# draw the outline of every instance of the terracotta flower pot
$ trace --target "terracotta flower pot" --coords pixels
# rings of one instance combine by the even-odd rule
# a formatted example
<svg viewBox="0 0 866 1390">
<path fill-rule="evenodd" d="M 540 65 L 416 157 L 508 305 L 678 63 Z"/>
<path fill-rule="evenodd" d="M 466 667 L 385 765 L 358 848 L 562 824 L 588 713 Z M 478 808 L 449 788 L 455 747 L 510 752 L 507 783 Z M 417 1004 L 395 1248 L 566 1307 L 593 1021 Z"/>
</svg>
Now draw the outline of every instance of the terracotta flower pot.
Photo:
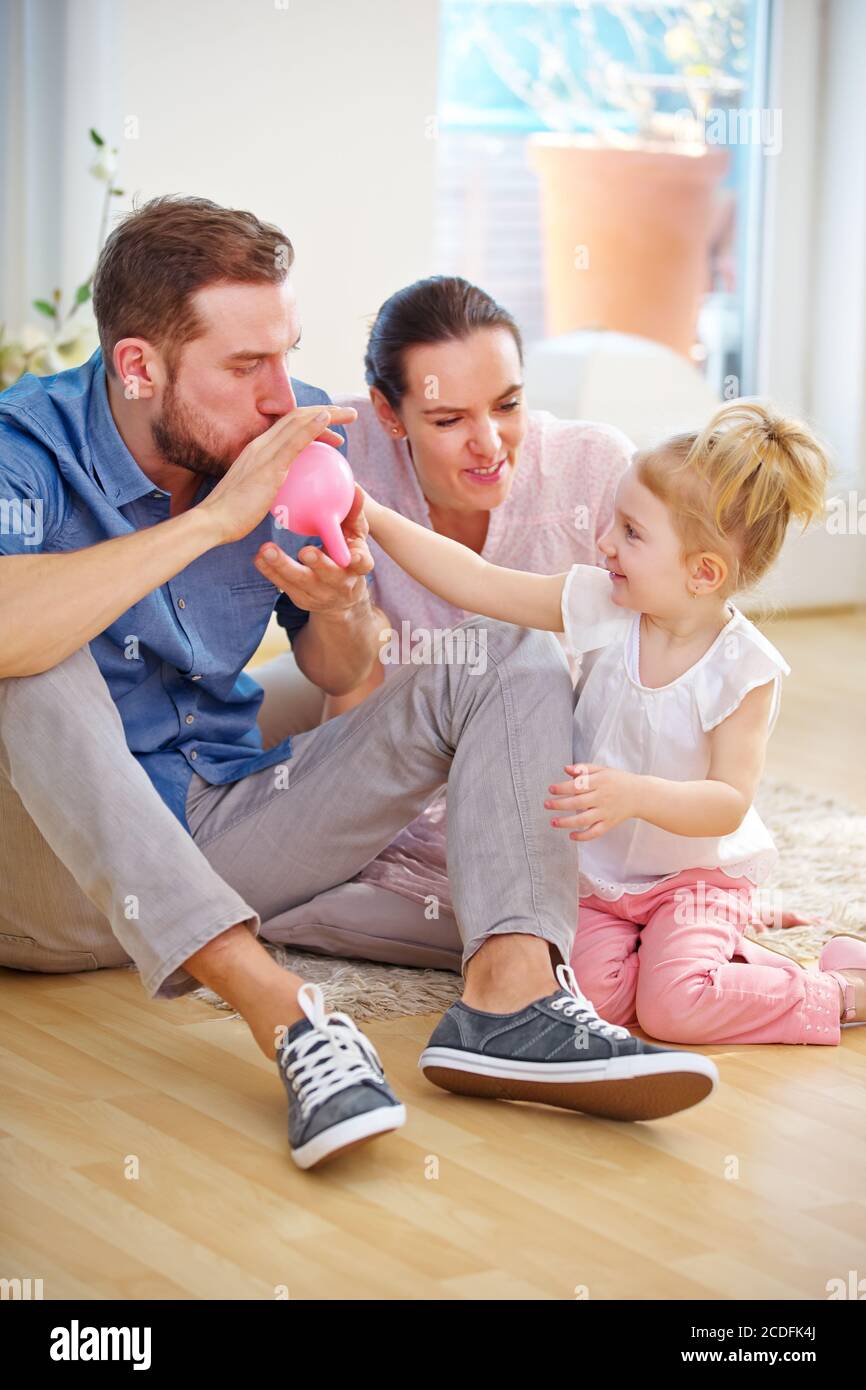
<svg viewBox="0 0 866 1390">
<path fill-rule="evenodd" d="M 530 138 L 530 162 L 540 175 L 545 256 L 546 328 L 552 336 L 584 328 L 600 328 L 635 334 L 666 345 L 688 357 L 696 336 L 696 326 L 702 297 L 709 288 L 709 254 L 715 215 L 715 190 L 728 165 L 727 151 L 706 145 L 640 144 L 626 148 L 602 146 L 591 137 L 539 135 Z"/>
</svg>

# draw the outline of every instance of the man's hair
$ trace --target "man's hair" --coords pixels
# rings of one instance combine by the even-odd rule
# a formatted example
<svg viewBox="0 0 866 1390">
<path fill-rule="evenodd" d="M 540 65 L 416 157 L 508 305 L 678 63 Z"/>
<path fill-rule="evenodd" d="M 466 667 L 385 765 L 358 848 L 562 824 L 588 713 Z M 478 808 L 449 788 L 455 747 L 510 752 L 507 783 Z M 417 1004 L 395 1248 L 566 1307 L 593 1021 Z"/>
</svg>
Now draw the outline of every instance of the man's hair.
<svg viewBox="0 0 866 1390">
<path fill-rule="evenodd" d="M 223 207 L 205 198 L 174 195 L 153 198 L 131 212 L 110 234 L 100 255 L 94 278 L 93 303 L 106 370 L 114 376 L 113 353 L 116 343 L 124 337 L 143 337 L 163 352 L 172 373 L 183 347 L 206 330 L 191 301 L 197 290 L 214 283 L 283 283 L 295 258 L 290 240 L 279 228 L 261 221 L 248 211 Z"/>
</svg>

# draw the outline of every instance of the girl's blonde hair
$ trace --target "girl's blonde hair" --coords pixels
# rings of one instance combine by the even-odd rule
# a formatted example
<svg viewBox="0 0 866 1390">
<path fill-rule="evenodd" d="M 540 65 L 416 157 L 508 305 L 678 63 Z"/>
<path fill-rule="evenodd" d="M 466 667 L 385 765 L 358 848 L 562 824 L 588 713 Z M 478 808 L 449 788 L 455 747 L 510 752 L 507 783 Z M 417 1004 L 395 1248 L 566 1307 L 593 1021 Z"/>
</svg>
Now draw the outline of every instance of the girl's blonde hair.
<svg viewBox="0 0 866 1390">
<path fill-rule="evenodd" d="M 772 408 L 756 401 L 736 400 L 721 407 L 702 431 L 677 434 L 654 448 L 637 452 L 634 463 L 639 480 L 668 507 L 686 556 L 703 551 L 719 553 L 728 565 L 729 576 L 719 591 L 722 598 L 753 585 L 770 569 L 780 550 L 791 518 L 801 519 L 803 532 L 815 518 L 824 517 L 826 484 L 832 473 L 825 450 L 806 423 L 778 415 Z"/>
</svg>

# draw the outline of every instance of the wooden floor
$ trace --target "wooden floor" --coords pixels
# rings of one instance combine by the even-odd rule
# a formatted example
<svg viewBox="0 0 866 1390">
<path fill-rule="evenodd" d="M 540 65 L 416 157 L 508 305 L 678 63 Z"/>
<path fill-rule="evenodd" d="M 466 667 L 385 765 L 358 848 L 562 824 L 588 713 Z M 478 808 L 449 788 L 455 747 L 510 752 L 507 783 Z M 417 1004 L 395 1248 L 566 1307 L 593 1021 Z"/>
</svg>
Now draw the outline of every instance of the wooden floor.
<svg viewBox="0 0 866 1390">
<path fill-rule="evenodd" d="M 291 1298 L 825 1299 L 827 1280 L 866 1274 L 866 1027 L 847 1028 L 840 1047 L 708 1047 L 723 1076 L 717 1096 L 690 1112 L 651 1124 L 619 1125 L 538 1107 L 468 1100 L 436 1091 L 417 1072 L 417 1059 L 436 1018 L 414 1018 L 366 1026 L 410 1115 L 406 1128 L 313 1174 L 301 1174 L 287 1155 L 283 1088 L 242 1025 L 193 1000 L 151 1003 L 131 971 L 63 977 L 0 973 L 0 1277 L 43 1278 L 45 1298 L 271 1298 L 284 1287 Z M 866 730 L 861 712 L 866 684 L 866 613 L 787 619 L 766 629 L 792 665 L 767 771 L 863 807 L 866 803 Z"/>
</svg>

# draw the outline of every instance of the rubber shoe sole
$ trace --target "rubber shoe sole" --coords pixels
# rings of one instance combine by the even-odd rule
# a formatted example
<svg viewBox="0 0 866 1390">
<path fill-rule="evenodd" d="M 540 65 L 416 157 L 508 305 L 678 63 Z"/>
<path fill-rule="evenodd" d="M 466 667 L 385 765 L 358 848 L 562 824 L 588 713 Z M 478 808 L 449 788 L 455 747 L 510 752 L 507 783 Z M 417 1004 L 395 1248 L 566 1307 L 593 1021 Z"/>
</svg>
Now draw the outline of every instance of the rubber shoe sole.
<svg viewBox="0 0 866 1390">
<path fill-rule="evenodd" d="M 522 1062 L 434 1046 L 423 1051 L 418 1065 L 429 1082 L 454 1093 L 486 1098 L 538 1102 L 611 1119 L 630 1121 L 658 1119 L 689 1108 L 706 1099 L 716 1088 L 719 1074 L 712 1060 L 699 1054 L 670 1052 L 660 1055 L 635 1055 L 574 1064 Z"/>
<path fill-rule="evenodd" d="M 402 1127 L 407 1119 L 405 1106 L 384 1105 L 357 1115 L 330 1127 L 316 1135 L 305 1144 L 296 1149 L 291 1149 L 292 1158 L 301 1169 L 308 1170 L 330 1161 L 349 1150 Z"/>
</svg>

